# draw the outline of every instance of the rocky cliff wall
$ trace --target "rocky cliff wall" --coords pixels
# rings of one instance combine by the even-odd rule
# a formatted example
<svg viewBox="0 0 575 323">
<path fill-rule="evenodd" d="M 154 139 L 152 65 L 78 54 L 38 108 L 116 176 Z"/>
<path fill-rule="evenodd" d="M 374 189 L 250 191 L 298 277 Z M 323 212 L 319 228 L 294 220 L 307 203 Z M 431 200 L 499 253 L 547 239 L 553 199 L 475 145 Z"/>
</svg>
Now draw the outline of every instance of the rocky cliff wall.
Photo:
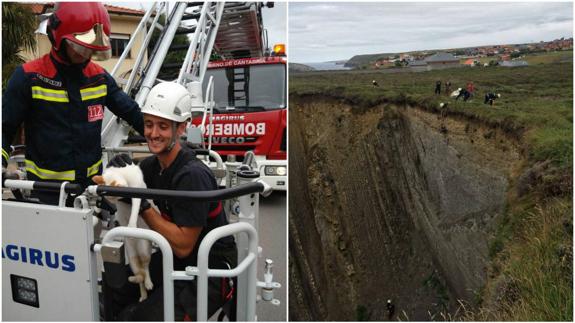
<svg viewBox="0 0 575 323">
<path fill-rule="evenodd" d="M 412 107 L 377 106 L 368 109 L 355 107 L 330 99 L 297 99 L 290 102 L 290 188 L 290 319 L 297 320 L 385 320 L 389 317 L 384 303 L 391 298 L 396 306 L 394 319 L 426 320 L 454 310 L 458 299 L 471 302 L 485 281 L 488 240 L 497 217 L 504 211 L 509 174 L 520 158 L 512 142 L 496 130 L 485 128 L 470 121 L 449 119 Z"/>
</svg>

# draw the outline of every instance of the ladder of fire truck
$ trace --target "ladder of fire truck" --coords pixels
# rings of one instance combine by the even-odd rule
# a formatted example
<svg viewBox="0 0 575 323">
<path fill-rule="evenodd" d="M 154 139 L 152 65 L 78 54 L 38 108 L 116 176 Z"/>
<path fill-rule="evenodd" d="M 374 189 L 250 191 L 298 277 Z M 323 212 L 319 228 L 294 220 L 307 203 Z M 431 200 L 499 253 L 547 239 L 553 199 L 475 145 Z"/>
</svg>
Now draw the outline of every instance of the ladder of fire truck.
<svg viewBox="0 0 575 323">
<path fill-rule="evenodd" d="M 213 46 L 225 3 L 221 2 L 174 2 L 174 8 L 170 10 L 168 2 L 163 3 L 156 3 L 147 11 L 118 61 L 111 74 L 115 77 L 125 92 L 134 96 L 136 102 L 142 107 L 150 90 L 158 81 L 158 73 L 164 68 L 163 64 L 169 51 L 181 49 L 177 46 L 171 46 L 176 35 L 193 35 L 193 39 L 187 48 L 186 60 L 179 65 L 180 73 L 177 82 L 190 88 L 194 86 L 201 92 L 201 84 Z M 108 111 L 106 111 L 102 131 L 102 146 L 115 148 L 120 146 L 128 139 L 129 128 Z M 136 38 L 140 37 L 145 34 L 142 46 L 137 56 L 134 66 L 127 79 L 120 79 L 116 76 Z M 144 57 L 153 34 L 156 29 L 161 31 L 157 41 L 146 62 L 144 64 Z M 197 105 L 203 105 L 202 98 L 198 97 L 195 101 Z M 163 26 L 159 21 L 160 16 L 166 17 Z M 151 28 L 147 27 L 151 19 Z"/>
<path fill-rule="evenodd" d="M 261 11 L 263 3 L 234 3 L 226 6 L 226 13 L 223 17 L 214 47 L 218 54 L 224 59 L 258 57 L 262 57 L 267 46 L 265 42 Z M 249 68 L 243 67 L 232 68 L 226 70 L 226 76 L 228 80 L 228 107 L 243 106 L 249 106 Z"/>
<path fill-rule="evenodd" d="M 174 81 L 187 87 L 193 99 L 193 111 L 203 111 L 204 117 L 210 112 L 214 105 L 209 98 L 203 102 L 202 85 L 213 49 L 216 48 L 221 58 L 254 57 L 261 57 L 266 46 L 263 40 L 261 12 L 262 3 L 227 3 L 216 1 L 212 2 L 173 2 L 155 3 L 146 13 L 126 47 L 112 73 L 125 92 L 133 96 L 141 108 L 151 89 L 157 82 Z M 106 110 L 102 133 L 102 145 L 113 151 L 125 143 L 128 137 L 129 127 Z M 238 320 L 251 320 L 255 318 L 250 309 L 250 296 L 256 285 L 249 284 L 244 273 L 238 276 L 237 297 Z M 131 48 L 139 32 L 143 32 L 145 36 L 141 49 L 137 56 L 134 66 L 129 75 L 124 79 L 119 78 L 116 74 Z M 265 301 L 277 302 L 273 297 L 273 288 L 278 288 L 279 284 L 271 281 L 271 272 L 266 274 L 266 283 L 258 282 L 258 287 L 266 286 Z M 169 52 L 187 49 L 184 62 L 175 64 L 165 64 L 166 57 Z M 238 238 L 238 260 L 246 258 L 246 249 L 240 246 L 247 246 L 247 237 L 241 234 Z M 161 30 L 160 35 L 153 49 L 148 55 L 147 62 L 144 62 L 144 56 L 155 29 Z M 159 80 L 158 74 L 174 68 L 180 69 L 177 78 L 173 80 Z M 189 46 L 173 45 L 174 36 L 183 34 L 192 39 Z M 213 96 L 213 84 L 207 86 L 205 96 Z M 254 229 L 258 230 L 257 217 L 248 213 L 248 218 L 255 219 Z M 244 82 L 248 81 L 247 75 L 238 75 Z M 160 22 L 160 16 L 166 17 L 164 24 Z M 172 10 L 168 6 L 175 6 Z M 237 34 L 234 30 L 241 30 Z"/>
<path fill-rule="evenodd" d="M 169 50 L 182 50 L 176 46 L 171 45 L 176 35 L 185 34 L 192 38 L 184 61 L 180 64 L 178 77 L 175 81 L 187 87 L 191 94 L 200 93 L 195 99 L 196 104 L 205 106 L 201 93 L 203 80 L 221 21 L 227 21 L 230 32 L 224 32 L 221 37 L 222 42 L 230 41 L 232 31 L 243 18 L 241 13 L 247 10 L 249 15 L 253 15 L 252 11 L 257 12 L 258 32 L 261 37 L 261 17 L 258 5 L 236 3 L 226 4 L 222 2 L 173 2 L 155 3 L 148 9 L 111 73 L 125 92 L 132 95 L 137 103 L 142 107 L 152 87 L 159 81 L 158 76 L 161 70 L 165 68 L 164 62 Z M 232 270 L 238 275 L 237 298 L 237 318 L 242 321 L 255 320 L 256 287 L 263 288 L 262 301 L 280 302 L 273 298 L 273 289 L 280 288 L 280 284 L 272 282 L 271 262 L 266 264 L 265 282 L 256 281 L 256 270 L 245 270 L 246 266 Z M 258 210 L 257 195 L 249 194 L 239 200 L 240 208 L 247 207 L 247 212 L 240 212 L 255 234 L 250 238 L 241 234 L 238 238 L 238 259 L 253 262 L 253 269 L 257 264 L 257 259 L 253 250 L 257 250 Z M 102 124 L 102 143 L 104 147 L 118 148 L 122 146 L 128 137 L 129 127 L 107 111 Z M 134 44 L 135 40 L 141 37 L 145 38 L 137 55 L 132 71 L 123 79 L 116 75 Z M 91 204 L 85 200 L 78 200 L 86 210 L 64 208 L 66 183 L 61 186 L 60 208 L 52 211 L 50 206 L 44 207 L 54 214 L 58 214 L 66 210 L 86 213 Z M 257 42 L 261 39 L 257 37 L 248 39 L 245 43 L 255 42 L 257 46 L 237 45 L 240 50 L 250 50 L 250 55 L 261 55 L 251 50 L 262 51 L 263 45 Z M 198 271 L 199 286 L 204 292 L 207 288 L 207 260 Z M 161 32 L 153 49 L 149 54 L 146 61 L 145 55 L 155 29 Z M 226 58 L 237 54 L 231 49 L 220 45 L 221 56 Z M 205 317 L 207 310 L 206 301 L 201 299 L 204 305 L 198 307 Z M 229 228 L 218 228 L 227 235 L 236 233 Z M 16 184 L 16 188 L 30 188 L 30 183 Z M 92 312 L 97 314 L 97 293 L 96 302 L 92 302 Z M 246 177 L 245 182 L 254 181 L 252 172 L 247 173 L 251 176 Z M 95 262 L 90 262 L 91 273 L 95 271 Z M 223 275 L 220 271 L 214 270 L 211 276 Z M 18 211 L 12 214 L 19 214 L 23 204 L 15 207 Z M 91 232 L 93 223 L 90 221 L 87 232 Z M 224 12 L 230 15 L 229 19 L 223 19 Z M 164 304 L 170 304 L 170 298 L 166 297 Z M 249 244 L 251 249 L 241 248 Z M 91 291 L 95 290 L 93 279 Z M 199 316 L 201 321 L 208 318 Z M 33 205 L 28 208 L 35 208 L 40 206 Z M 142 230 L 137 234 L 150 231 Z M 103 236 L 111 240 L 112 236 Z M 185 279 L 190 280 L 186 272 Z M 164 17 L 163 25 L 160 17 Z"/>
<path fill-rule="evenodd" d="M 245 3 L 227 3 L 225 9 L 225 13 L 222 19 L 214 46 L 217 53 L 224 59 L 258 57 L 262 57 L 264 49 L 268 47 L 265 42 L 263 25 L 261 11 L 263 4 L 254 2 L 247 2 Z"/>
<path fill-rule="evenodd" d="M 126 93 L 133 95 L 137 103 L 142 106 L 151 88 L 157 83 L 160 70 L 164 71 L 175 67 L 179 69 L 177 83 L 185 85 L 193 96 L 202 91 L 202 83 L 213 48 L 223 58 L 260 57 L 267 46 L 265 39 L 261 13 L 263 3 L 247 2 L 234 2 L 230 3 L 218 2 L 176 2 L 174 10 L 169 10 L 169 2 L 164 3 L 155 3 L 145 14 L 113 70 L 111 74 L 116 77 Z M 129 128 L 107 110 L 102 129 L 102 143 L 104 147 L 120 147 L 128 137 Z M 133 68 L 127 79 L 120 79 L 116 76 L 140 31 L 145 34 L 145 38 Z M 244 101 L 248 105 L 247 83 L 250 75 L 240 71 L 234 73 L 232 85 L 234 93 L 233 97 Z M 186 57 L 181 64 L 164 64 L 168 52 L 187 49 Z M 162 31 L 146 63 L 144 63 L 144 56 L 155 29 Z M 193 35 L 190 46 L 172 45 L 175 35 Z M 203 97 L 194 97 L 195 109 L 204 108 Z M 163 14 L 166 20 L 163 26 L 158 20 Z M 151 19 L 151 28 L 146 28 Z"/>
</svg>

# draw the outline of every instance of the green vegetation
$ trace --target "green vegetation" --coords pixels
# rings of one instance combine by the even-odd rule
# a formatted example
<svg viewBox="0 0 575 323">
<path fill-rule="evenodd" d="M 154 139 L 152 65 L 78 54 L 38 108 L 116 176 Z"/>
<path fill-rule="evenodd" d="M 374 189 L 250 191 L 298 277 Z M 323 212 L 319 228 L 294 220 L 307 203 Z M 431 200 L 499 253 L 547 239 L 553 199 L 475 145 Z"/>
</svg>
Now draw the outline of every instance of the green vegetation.
<svg viewBox="0 0 575 323">
<path fill-rule="evenodd" d="M 173 51 L 169 51 L 164 60 L 164 65 L 175 64 L 180 64 L 184 61 L 187 51 L 185 50 L 175 50 Z M 179 72 L 179 68 L 162 68 L 158 74 L 158 78 L 163 79 L 172 79 L 177 78 Z M 182 34 L 178 35 L 175 35 L 172 41 L 171 46 L 180 45 L 189 45 L 190 41 L 186 35 Z M 159 39 L 161 32 L 159 29 L 155 29 L 152 35 L 152 37 L 148 46 L 148 53 L 152 53 Z M 164 24 L 166 19 L 163 13 L 159 19 L 160 24 Z"/>
<path fill-rule="evenodd" d="M 437 300 L 435 304 L 435 308 L 433 312 L 430 311 L 430 319 L 434 320 L 442 314 L 447 312 L 447 307 L 449 302 L 449 298 L 446 287 L 441 281 L 436 271 L 433 271 L 426 279 L 423 283 L 424 286 L 428 288 L 433 290 L 437 296 Z"/>
<path fill-rule="evenodd" d="M 356 55 L 351 58 L 346 62 L 346 66 L 352 66 L 356 68 L 367 68 L 376 61 L 380 59 L 383 59 L 389 56 L 395 54 L 387 53 L 380 53 L 378 54 L 374 54 Z"/>
<path fill-rule="evenodd" d="M 370 315 L 369 315 L 367 307 L 366 307 L 362 305 L 357 305 L 356 310 L 356 321 L 369 321 Z"/>
<path fill-rule="evenodd" d="M 567 51 L 558 51 L 545 53 L 537 53 L 528 55 L 523 58 L 527 62 L 532 65 L 541 64 L 546 64 L 564 62 L 573 62 L 573 53 L 572 49 Z"/>
<path fill-rule="evenodd" d="M 440 102 L 449 102 L 448 114 L 462 115 L 471 119 L 478 119 L 495 127 L 500 127 L 509 132 L 527 145 L 528 157 L 533 162 L 551 160 L 557 165 L 571 168 L 572 160 L 572 108 L 573 104 L 572 63 L 559 63 L 513 68 L 498 67 L 482 68 L 459 68 L 417 73 L 389 73 L 357 71 L 315 72 L 290 76 L 290 95 L 305 96 L 319 94 L 347 100 L 357 107 L 365 107 L 374 106 L 385 102 L 418 106 L 431 111 L 437 111 Z M 474 97 L 467 102 L 455 101 L 444 94 L 440 96 L 433 96 L 434 85 L 436 80 L 448 81 L 452 82 L 452 90 L 466 86 L 467 82 L 473 81 L 476 89 Z M 500 93 L 502 97 L 491 107 L 482 103 L 486 92 Z M 376 80 L 380 85 L 376 87 L 371 85 L 371 80 Z"/>
<path fill-rule="evenodd" d="M 2 88 L 5 88 L 7 82 L 17 66 L 24 63 L 24 59 L 20 54 L 22 50 L 26 49 L 33 51 L 36 45 L 36 40 L 34 32 L 36 28 L 36 20 L 34 15 L 29 8 L 20 4 L 13 2 L 2 2 L 2 67 Z"/>
<path fill-rule="evenodd" d="M 502 262 L 501 270 L 504 277 L 509 277 L 510 283 L 503 296 L 506 301 L 503 307 L 505 315 L 513 319 L 522 321 L 526 320 L 543 321 L 547 320 L 572 321 L 572 306 L 573 302 L 572 285 L 572 245 L 571 241 L 572 231 L 572 206 L 570 202 L 563 199 L 552 199 L 541 206 L 521 211 L 522 221 L 516 221 L 516 236 L 522 241 L 512 241 L 496 260 Z"/>
<path fill-rule="evenodd" d="M 411 72 L 389 73 L 381 71 L 341 71 L 304 73 L 290 76 L 290 97 L 303 98 L 308 96 L 329 97 L 344 101 L 359 110 L 387 103 L 416 106 L 439 114 L 439 102 L 449 102 L 447 112 L 451 117 L 464 118 L 503 130 L 521 147 L 525 163 L 513 178 L 508 196 L 508 206 L 489 245 L 490 266 L 487 284 L 477 298 L 477 304 L 461 306 L 453 315 L 466 320 L 573 321 L 572 213 L 573 97 L 573 64 L 567 55 L 572 55 L 572 51 L 529 56 L 530 66 L 517 68 L 493 67 L 458 68 L 418 73 Z M 452 91 L 473 80 L 476 94 L 468 102 L 456 101 L 444 94 L 437 96 L 433 94 L 436 80 L 452 82 Z M 482 103 L 486 92 L 500 93 L 501 97 L 492 107 Z M 379 87 L 372 86 L 372 80 L 377 80 Z M 433 286 L 431 277 L 426 283 Z"/>
<path fill-rule="evenodd" d="M 294 63 L 290 62 L 289 65 L 289 71 L 292 72 L 307 72 L 316 70 L 313 67 L 303 64 Z"/>
</svg>

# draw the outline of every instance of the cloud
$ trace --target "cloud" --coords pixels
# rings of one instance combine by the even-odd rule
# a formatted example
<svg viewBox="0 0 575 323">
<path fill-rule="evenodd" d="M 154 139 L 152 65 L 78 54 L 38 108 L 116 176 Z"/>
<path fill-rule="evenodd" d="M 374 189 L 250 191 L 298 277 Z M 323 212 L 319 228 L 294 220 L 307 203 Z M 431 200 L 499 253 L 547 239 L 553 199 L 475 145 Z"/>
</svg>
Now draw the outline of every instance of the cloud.
<svg viewBox="0 0 575 323">
<path fill-rule="evenodd" d="M 303 3 L 295 2 L 289 4 L 289 26 L 290 60 L 297 62 L 311 62 L 347 59 L 357 54 L 395 52 L 414 50 L 449 48 L 509 43 L 519 43 L 544 40 L 550 40 L 560 37 L 571 37 L 573 28 L 572 3 L 515 2 L 511 3 L 458 3 L 454 2 L 432 3 Z"/>
<path fill-rule="evenodd" d="M 264 27 L 267 29 L 269 45 L 272 46 L 278 43 L 287 43 L 287 6 L 285 2 L 275 2 L 274 8 L 262 8 L 262 16 Z"/>
</svg>

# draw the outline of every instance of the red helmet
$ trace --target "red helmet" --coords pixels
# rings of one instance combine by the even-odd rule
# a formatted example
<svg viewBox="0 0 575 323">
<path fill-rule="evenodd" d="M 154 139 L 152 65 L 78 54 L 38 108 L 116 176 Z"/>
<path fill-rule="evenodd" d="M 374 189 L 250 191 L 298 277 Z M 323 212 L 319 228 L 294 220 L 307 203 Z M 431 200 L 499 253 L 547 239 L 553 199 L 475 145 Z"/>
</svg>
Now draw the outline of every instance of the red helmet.
<svg viewBox="0 0 575 323">
<path fill-rule="evenodd" d="M 53 46 L 56 51 L 60 50 L 64 39 L 77 52 L 83 54 L 88 57 L 92 56 L 95 60 L 104 60 L 110 58 L 111 54 L 111 48 L 110 39 L 111 27 L 109 15 L 106 9 L 102 3 L 94 2 L 62 2 L 56 3 L 54 13 L 50 18 L 50 28 L 49 35 L 52 41 Z"/>
</svg>

